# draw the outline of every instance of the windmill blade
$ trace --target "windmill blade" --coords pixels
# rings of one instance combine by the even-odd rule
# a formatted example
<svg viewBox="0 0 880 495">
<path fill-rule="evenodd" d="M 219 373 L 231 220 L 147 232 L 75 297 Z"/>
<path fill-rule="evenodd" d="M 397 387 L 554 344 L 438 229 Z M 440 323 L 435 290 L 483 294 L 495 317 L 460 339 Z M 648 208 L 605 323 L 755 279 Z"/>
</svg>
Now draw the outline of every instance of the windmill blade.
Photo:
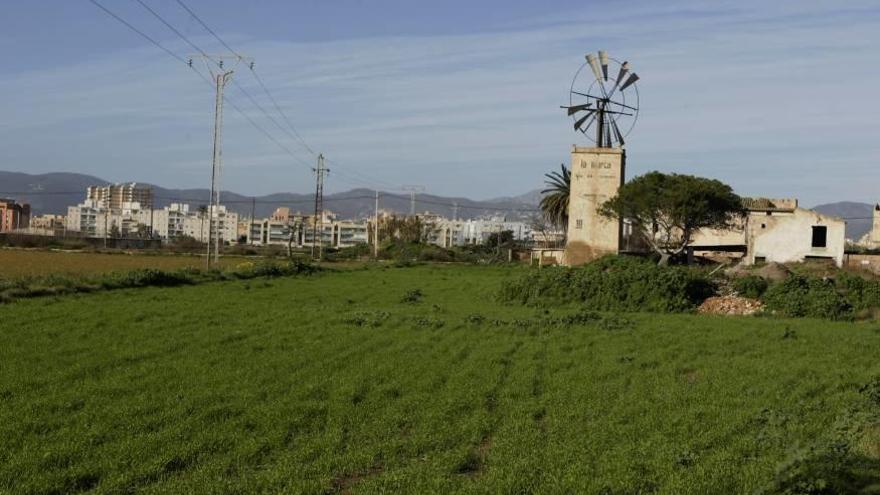
<svg viewBox="0 0 880 495">
<path fill-rule="evenodd" d="M 604 50 L 599 50 L 598 55 L 599 53 L 599 59 L 601 66 L 604 81 L 608 81 L 608 66 L 609 58 L 607 52 Z"/>
<path fill-rule="evenodd" d="M 635 73 L 632 73 L 628 78 L 626 81 L 620 88 L 621 91 L 625 90 L 628 87 L 634 83 L 639 80 L 639 76 Z"/>
<path fill-rule="evenodd" d="M 602 73 L 597 58 L 591 53 L 586 55 L 586 59 L 591 68 L 594 75 L 597 81 L 601 81 L 602 77 Z"/>
<path fill-rule="evenodd" d="M 625 61 L 621 66 L 615 83 L 615 87 L 620 84 L 626 76 L 629 71 L 629 65 L 628 61 Z"/>
<path fill-rule="evenodd" d="M 595 110 L 588 110 L 586 114 L 575 122 L 574 124 L 574 128 L 575 130 L 579 130 L 582 124 L 591 116 L 595 113 Z"/>
<path fill-rule="evenodd" d="M 559 107 L 567 109 L 568 116 L 572 115 L 579 111 L 587 110 L 588 108 L 592 106 L 592 103 L 587 103 L 585 104 L 576 105 L 567 107 L 563 106 Z"/>
<path fill-rule="evenodd" d="M 614 119 L 611 119 L 613 129 L 616 136 L 617 140 L 622 147 L 625 144 L 623 136 L 619 128 Z"/>
<path fill-rule="evenodd" d="M 591 115 L 591 116 L 587 123 L 580 129 L 577 130 L 580 130 L 586 136 L 587 132 L 594 122 L 596 122 L 596 115 L 595 113 Z"/>
</svg>

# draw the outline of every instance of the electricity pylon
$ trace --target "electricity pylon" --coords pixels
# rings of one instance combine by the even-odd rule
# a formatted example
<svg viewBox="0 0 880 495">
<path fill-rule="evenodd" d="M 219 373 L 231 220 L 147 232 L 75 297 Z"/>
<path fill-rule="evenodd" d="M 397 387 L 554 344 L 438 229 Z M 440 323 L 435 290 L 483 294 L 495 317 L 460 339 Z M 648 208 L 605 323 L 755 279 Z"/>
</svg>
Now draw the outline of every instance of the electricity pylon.
<svg viewBox="0 0 880 495">
<path fill-rule="evenodd" d="M 401 186 L 401 190 L 406 191 L 410 193 L 410 216 L 415 216 L 415 201 L 416 193 L 423 192 L 427 189 L 422 185 L 405 185 Z"/>
</svg>

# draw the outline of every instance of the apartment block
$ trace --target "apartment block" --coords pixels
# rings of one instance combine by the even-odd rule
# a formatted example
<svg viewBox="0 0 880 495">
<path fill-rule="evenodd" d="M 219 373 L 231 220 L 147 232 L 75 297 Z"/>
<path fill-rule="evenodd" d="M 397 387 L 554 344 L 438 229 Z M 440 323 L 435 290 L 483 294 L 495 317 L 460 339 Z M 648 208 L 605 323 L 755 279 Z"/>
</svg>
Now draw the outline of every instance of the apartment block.
<svg viewBox="0 0 880 495">
<path fill-rule="evenodd" d="M 133 182 L 132 183 L 116 184 L 111 184 L 100 186 L 88 186 L 86 192 L 86 199 L 92 201 L 96 201 L 100 208 L 107 208 L 112 210 L 123 209 L 125 204 L 137 203 L 147 209 L 152 208 L 153 204 L 152 189 L 150 186 Z"/>
<path fill-rule="evenodd" d="M 0 198 L 0 232 L 8 232 L 20 229 L 25 229 L 29 226 L 30 218 L 30 205 L 17 203 L 13 200 Z"/>
</svg>

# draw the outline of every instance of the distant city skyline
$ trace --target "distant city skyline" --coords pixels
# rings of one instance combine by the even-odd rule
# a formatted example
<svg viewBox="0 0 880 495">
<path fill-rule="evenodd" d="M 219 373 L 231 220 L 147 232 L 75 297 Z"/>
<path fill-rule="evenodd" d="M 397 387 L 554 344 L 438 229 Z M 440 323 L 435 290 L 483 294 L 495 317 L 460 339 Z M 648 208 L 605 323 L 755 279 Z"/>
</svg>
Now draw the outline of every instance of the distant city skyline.
<svg viewBox="0 0 880 495">
<path fill-rule="evenodd" d="M 875 203 L 880 197 L 880 105 L 873 91 L 880 80 L 880 67 L 873 63 L 880 40 L 880 6 L 870 1 L 830 2 L 657 2 L 445 2 L 439 5 L 408 2 L 253 2 L 187 0 L 187 4 L 237 51 L 255 58 L 257 71 L 310 148 L 329 157 L 328 193 L 364 186 L 389 190 L 400 184 L 424 184 L 432 194 L 482 199 L 518 195 L 542 186 L 543 175 L 567 161 L 571 144 L 588 145 L 557 106 L 567 102 L 567 88 L 585 53 L 606 48 L 613 57 L 629 60 L 640 76 L 641 115 L 627 142 L 627 177 L 653 170 L 694 174 L 721 179 L 746 196 L 798 197 L 803 205 L 848 200 Z M 55 1 L 10 5 L 0 24 L 0 47 L 17 56 L 0 71 L 0 101 L 6 117 L 0 125 L 1 169 L 31 173 L 78 172 L 114 181 L 140 181 L 182 188 L 209 187 L 213 91 L 184 65 L 142 39 L 87 1 Z M 297 157 L 291 157 L 230 107 L 225 112 L 223 189 L 258 195 L 287 191 L 308 194 L 314 186 L 311 154 L 267 119 L 232 85 L 229 98 Z M 194 51 L 136 3 L 100 2 L 183 58 Z M 173 0 L 143 0 L 210 54 L 224 49 Z M 233 77 L 276 119 L 281 120 L 251 72 L 242 64 Z"/>
</svg>

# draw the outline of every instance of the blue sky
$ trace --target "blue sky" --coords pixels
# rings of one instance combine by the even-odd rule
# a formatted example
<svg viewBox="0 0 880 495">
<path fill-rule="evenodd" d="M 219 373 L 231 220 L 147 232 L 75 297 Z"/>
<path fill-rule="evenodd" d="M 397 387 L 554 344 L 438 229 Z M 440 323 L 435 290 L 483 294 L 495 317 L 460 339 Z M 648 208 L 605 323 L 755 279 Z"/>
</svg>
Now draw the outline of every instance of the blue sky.
<svg viewBox="0 0 880 495">
<path fill-rule="evenodd" d="M 557 106 L 567 101 L 567 89 L 586 52 L 604 48 L 614 57 L 629 60 L 640 76 L 641 114 L 627 141 L 629 177 L 652 170 L 697 174 L 722 179 L 743 195 L 798 197 L 804 205 L 843 200 L 874 202 L 880 199 L 880 63 L 880 3 L 869 1 L 574 2 L 450 1 L 271 1 L 187 0 L 187 4 L 235 49 L 256 59 L 256 69 L 308 145 L 330 158 L 329 191 L 365 186 L 388 189 L 401 184 L 425 184 L 431 193 L 482 198 L 518 194 L 541 186 L 543 174 L 567 161 L 571 144 L 587 144 Z M 171 187 L 206 187 L 210 181 L 213 91 L 190 70 L 84 0 L 4 3 L 0 24 L 0 47 L 7 56 L 0 70 L 0 169 L 28 172 L 75 171 L 119 181 L 148 181 Z M 228 107 L 225 120 L 223 187 L 247 194 L 312 190 L 311 154 L 267 119 L 235 86 L 228 87 L 228 97 L 296 156 L 291 156 Z M 103 4 L 184 58 L 194 51 L 133 0 L 101 0 Z M 220 54 L 225 50 L 173 0 L 143 0 L 206 51 Z M 246 66 L 237 68 L 234 79 L 278 120 L 282 121 Z"/>
</svg>

